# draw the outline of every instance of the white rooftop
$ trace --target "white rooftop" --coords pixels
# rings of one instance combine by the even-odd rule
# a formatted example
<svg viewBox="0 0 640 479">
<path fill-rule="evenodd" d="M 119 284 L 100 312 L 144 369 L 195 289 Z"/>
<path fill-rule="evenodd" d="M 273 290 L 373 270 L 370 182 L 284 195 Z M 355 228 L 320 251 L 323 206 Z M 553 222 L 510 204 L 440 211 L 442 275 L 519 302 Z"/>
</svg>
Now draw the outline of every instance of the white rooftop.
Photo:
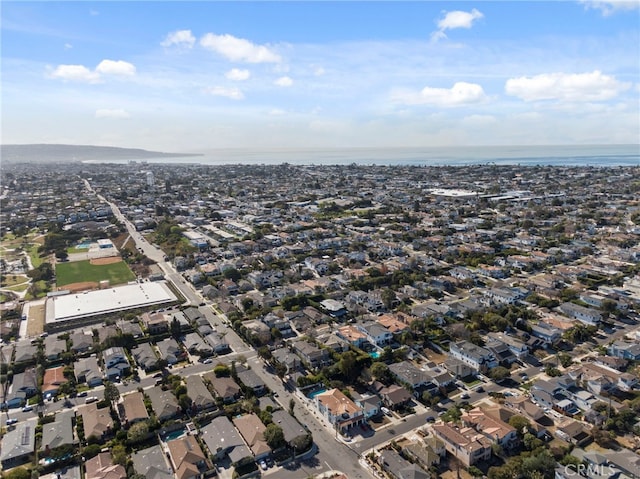
<svg viewBox="0 0 640 479">
<path fill-rule="evenodd" d="M 73 293 L 61 296 L 48 297 L 46 301 L 46 323 L 49 324 L 67 320 L 93 316 L 102 314 L 175 301 L 177 298 L 164 281 L 139 283 L 80 293 Z"/>
</svg>

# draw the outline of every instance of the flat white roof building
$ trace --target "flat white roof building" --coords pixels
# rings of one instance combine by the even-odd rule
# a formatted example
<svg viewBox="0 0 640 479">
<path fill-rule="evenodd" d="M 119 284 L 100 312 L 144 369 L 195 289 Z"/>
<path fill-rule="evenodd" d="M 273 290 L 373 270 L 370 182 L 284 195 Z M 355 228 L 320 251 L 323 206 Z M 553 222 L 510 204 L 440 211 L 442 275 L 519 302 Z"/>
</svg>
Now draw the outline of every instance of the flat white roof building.
<svg viewBox="0 0 640 479">
<path fill-rule="evenodd" d="M 159 305 L 178 300 L 175 295 L 164 281 L 150 282 L 138 283 L 99 290 L 48 297 L 46 301 L 46 325 L 55 327 L 58 323 L 97 316 L 114 312 L 127 310 L 146 306 Z"/>
</svg>

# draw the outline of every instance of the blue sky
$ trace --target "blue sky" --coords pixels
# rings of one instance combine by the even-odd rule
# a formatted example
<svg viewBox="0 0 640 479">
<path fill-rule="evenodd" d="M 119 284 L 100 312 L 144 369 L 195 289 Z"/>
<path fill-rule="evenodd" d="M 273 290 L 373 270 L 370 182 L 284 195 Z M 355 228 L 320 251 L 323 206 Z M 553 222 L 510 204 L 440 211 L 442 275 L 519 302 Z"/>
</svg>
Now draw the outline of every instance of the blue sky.
<svg viewBox="0 0 640 479">
<path fill-rule="evenodd" d="M 60 143 L 105 145 L 169 151 L 201 151 L 215 148 L 368 147 L 640 143 L 640 0 L 625 1 L 555 1 L 443 2 L 427 1 L 213 2 L 119 2 L 1 2 L 2 143 Z"/>
</svg>

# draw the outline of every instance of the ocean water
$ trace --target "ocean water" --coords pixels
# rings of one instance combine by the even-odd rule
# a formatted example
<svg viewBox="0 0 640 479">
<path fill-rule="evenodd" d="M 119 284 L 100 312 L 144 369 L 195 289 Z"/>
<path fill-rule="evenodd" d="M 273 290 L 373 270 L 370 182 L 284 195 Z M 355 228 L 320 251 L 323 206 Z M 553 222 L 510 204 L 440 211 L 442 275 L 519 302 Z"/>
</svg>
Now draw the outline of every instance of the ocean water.
<svg viewBox="0 0 640 479">
<path fill-rule="evenodd" d="M 220 165 L 227 164 L 279 164 L 286 163 L 298 165 L 346 165 L 350 164 L 373 165 L 456 166 L 484 164 L 533 166 L 538 165 L 607 167 L 620 166 L 640 166 L 640 145 L 564 145 L 560 146 L 526 146 L 410 148 L 362 148 L 274 149 L 221 149 L 190 153 L 201 153 L 201 156 L 131 160 L 91 160 L 86 163 L 126 163 L 130 161 L 144 161 L 148 163 Z"/>
</svg>

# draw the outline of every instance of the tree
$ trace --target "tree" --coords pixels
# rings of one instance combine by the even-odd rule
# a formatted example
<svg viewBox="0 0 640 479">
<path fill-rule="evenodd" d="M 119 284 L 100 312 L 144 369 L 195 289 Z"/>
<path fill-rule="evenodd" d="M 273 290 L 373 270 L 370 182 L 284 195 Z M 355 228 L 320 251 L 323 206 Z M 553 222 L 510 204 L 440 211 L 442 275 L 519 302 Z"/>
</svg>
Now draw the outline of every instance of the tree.
<svg viewBox="0 0 640 479">
<path fill-rule="evenodd" d="M 32 477 L 31 476 L 30 472 L 26 469 L 22 467 L 18 467 L 3 475 L 4 479 L 29 479 Z"/>
<path fill-rule="evenodd" d="M 497 366 L 497 367 L 490 369 L 488 373 L 489 377 L 496 381 L 504 380 L 510 376 L 510 370 L 502 366 Z"/>
<path fill-rule="evenodd" d="M 359 372 L 357 366 L 357 354 L 352 351 L 347 351 L 342 354 L 340 360 L 338 363 L 338 367 L 340 371 L 347 380 L 351 380 L 357 376 Z"/>
<path fill-rule="evenodd" d="M 181 327 L 179 322 L 177 318 L 174 316 L 170 324 L 170 328 L 171 336 L 175 338 L 179 338 L 181 334 Z"/>
<path fill-rule="evenodd" d="M 146 439 L 149 431 L 149 426 L 146 421 L 143 421 L 132 424 L 127 433 L 127 441 L 134 444 L 138 443 Z"/>
<path fill-rule="evenodd" d="M 230 370 L 228 366 L 224 364 L 218 364 L 214 367 L 213 371 L 216 377 L 229 377 L 230 375 Z"/>
<path fill-rule="evenodd" d="M 111 450 L 113 463 L 118 465 L 126 466 L 127 460 L 127 454 L 125 446 L 121 444 L 116 444 Z"/>
<path fill-rule="evenodd" d="M 525 417 L 518 415 L 513 415 L 508 422 L 517 432 L 521 438 L 529 429 L 531 425 L 529 421 Z"/>
<path fill-rule="evenodd" d="M 387 380 L 389 373 L 389 369 L 386 364 L 382 362 L 376 361 L 371 366 L 370 370 L 373 377 L 378 380 Z"/>
<path fill-rule="evenodd" d="M 267 426 L 264 432 L 264 436 L 265 440 L 269 446 L 272 450 L 276 450 L 285 445 L 284 433 L 281 427 L 276 424 L 272 423 Z"/>
<path fill-rule="evenodd" d="M 109 402 L 111 405 L 115 402 L 120 398 L 120 394 L 118 389 L 116 385 L 109 381 L 104 381 L 104 400 Z"/>
</svg>

